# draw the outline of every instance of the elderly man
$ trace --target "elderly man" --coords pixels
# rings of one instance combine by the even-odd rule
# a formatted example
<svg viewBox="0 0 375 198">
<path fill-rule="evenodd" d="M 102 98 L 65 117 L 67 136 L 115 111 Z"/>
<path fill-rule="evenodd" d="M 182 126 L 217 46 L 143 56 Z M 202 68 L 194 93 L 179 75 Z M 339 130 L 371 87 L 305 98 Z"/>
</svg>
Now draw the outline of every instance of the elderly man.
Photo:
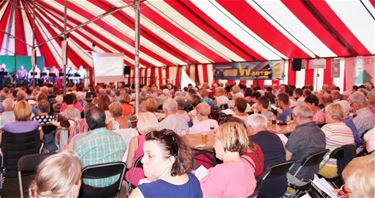
<svg viewBox="0 0 375 198">
<path fill-rule="evenodd" d="M 217 121 L 208 117 L 210 115 L 211 111 L 211 107 L 207 103 L 201 102 L 196 106 L 197 118 L 198 122 L 194 123 L 194 124 L 190 129 L 190 133 L 199 133 L 211 131 L 216 130 L 214 129 L 218 128 L 218 124 Z"/>
<path fill-rule="evenodd" d="M 353 121 L 358 131 L 360 137 L 363 133 L 372 128 L 375 126 L 375 116 L 370 110 L 368 106 L 368 102 L 365 95 L 361 92 L 359 91 L 355 91 L 349 98 L 349 102 L 352 108 L 356 115 L 353 119 Z"/>
<path fill-rule="evenodd" d="M 313 117 L 313 112 L 311 108 L 306 104 L 298 104 L 293 110 L 294 120 L 297 126 L 295 130 L 291 134 L 288 139 L 286 146 L 286 160 L 295 160 L 295 163 L 287 175 L 288 182 L 297 186 L 301 186 L 307 184 L 308 181 L 313 178 L 314 174 L 318 173 L 319 165 L 307 167 L 300 170 L 297 175 L 294 176 L 298 168 L 301 164 L 302 159 L 312 153 L 319 151 L 324 150 L 326 145 L 325 140 L 325 136 L 323 132 L 312 119 Z"/>
<path fill-rule="evenodd" d="M 15 120 L 15 116 L 13 110 L 14 105 L 14 101 L 10 98 L 7 98 L 2 102 L 3 112 L 4 113 L 0 114 L 0 128 L 3 128 L 4 125 L 9 122 L 14 122 Z"/>
<path fill-rule="evenodd" d="M 176 115 L 177 109 L 177 103 L 174 99 L 170 98 L 169 98 L 165 100 L 163 104 L 163 110 L 166 116 L 163 121 L 162 120 L 159 124 L 158 130 L 167 129 L 173 130 L 174 132 L 179 133 L 183 131 L 187 132 L 189 129 L 188 124 L 185 119 L 181 118 L 180 116 Z"/>
<path fill-rule="evenodd" d="M 83 167 L 91 165 L 112 162 L 121 161 L 125 152 L 126 148 L 125 143 L 119 134 L 108 131 L 105 124 L 106 116 L 104 110 L 96 107 L 91 107 L 88 111 L 86 115 L 86 121 L 90 130 L 83 138 L 76 141 L 73 146 L 73 150 L 77 153 Z M 82 180 L 85 184 L 96 187 L 105 187 L 113 184 L 118 178 L 118 176 L 108 177 L 110 178 L 98 179 L 88 179 Z"/>
</svg>

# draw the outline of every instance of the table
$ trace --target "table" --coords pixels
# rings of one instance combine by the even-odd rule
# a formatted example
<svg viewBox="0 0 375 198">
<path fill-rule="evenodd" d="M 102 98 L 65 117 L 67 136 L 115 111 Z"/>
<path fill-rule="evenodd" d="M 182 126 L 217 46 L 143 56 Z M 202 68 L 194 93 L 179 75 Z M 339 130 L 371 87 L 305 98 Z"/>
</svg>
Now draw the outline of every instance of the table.
<svg viewBox="0 0 375 198">
<path fill-rule="evenodd" d="M 277 124 L 271 125 L 273 124 L 268 124 L 268 125 L 267 129 L 272 132 L 276 134 L 282 134 L 286 135 L 290 133 L 296 128 L 296 124 L 294 123 L 287 125 L 281 125 Z"/>
<path fill-rule="evenodd" d="M 190 134 L 183 136 L 184 141 L 188 144 L 187 145 L 191 147 L 193 151 L 193 169 L 199 168 L 197 166 L 197 160 L 208 163 L 211 163 L 214 167 L 217 163 L 217 161 L 215 156 L 214 149 L 213 150 L 215 139 L 215 135 L 213 131 L 211 132 L 207 132 L 207 143 L 202 145 L 201 140 L 201 133 L 199 134 Z"/>
</svg>

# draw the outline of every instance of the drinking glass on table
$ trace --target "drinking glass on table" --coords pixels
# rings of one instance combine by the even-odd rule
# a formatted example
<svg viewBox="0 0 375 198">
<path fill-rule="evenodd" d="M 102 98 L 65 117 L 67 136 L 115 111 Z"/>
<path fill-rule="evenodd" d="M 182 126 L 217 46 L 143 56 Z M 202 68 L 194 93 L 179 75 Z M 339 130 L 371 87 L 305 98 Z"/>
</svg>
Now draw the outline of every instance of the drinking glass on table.
<svg viewBox="0 0 375 198">
<path fill-rule="evenodd" d="M 215 125 L 214 124 L 210 124 L 210 131 L 214 131 L 215 127 Z"/>
<path fill-rule="evenodd" d="M 201 133 L 201 143 L 202 145 L 206 145 L 208 141 L 208 133 L 204 132 L 205 133 Z"/>
</svg>

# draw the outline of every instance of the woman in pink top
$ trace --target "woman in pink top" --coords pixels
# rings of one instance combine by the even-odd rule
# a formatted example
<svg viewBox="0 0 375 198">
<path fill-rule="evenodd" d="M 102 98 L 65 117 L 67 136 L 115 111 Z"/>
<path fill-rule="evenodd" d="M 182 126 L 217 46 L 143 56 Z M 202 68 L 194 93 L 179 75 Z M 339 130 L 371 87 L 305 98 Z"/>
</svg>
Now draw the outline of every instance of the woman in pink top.
<svg viewBox="0 0 375 198">
<path fill-rule="evenodd" d="M 222 164 L 217 165 L 209 170 L 208 175 L 201 179 L 201 186 L 204 197 L 247 197 L 252 194 L 256 186 L 256 180 L 254 174 L 254 169 L 249 162 L 239 156 L 248 150 L 249 141 L 247 135 L 246 129 L 242 124 L 234 122 L 228 122 L 220 126 L 216 132 L 216 140 L 214 146 L 217 158 L 223 160 Z"/>
<path fill-rule="evenodd" d="M 146 134 L 157 129 L 158 125 L 158 121 L 156 117 L 153 113 L 149 112 L 141 112 L 138 116 L 137 128 L 140 135 L 138 136 L 133 137 L 130 141 L 128 150 L 128 154 L 126 162 L 127 168 L 129 169 L 126 173 L 125 178 L 128 182 L 129 181 L 134 168 L 136 169 L 134 175 L 132 179 L 132 185 L 137 186 L 140 179 L 146 178 L 145 177 L 145 176 L 142 168 L 135 168 L 135 164 L 136 160 L 144 154 L 143 151 L 143 146 L 145 139 Z"/>
</svg>

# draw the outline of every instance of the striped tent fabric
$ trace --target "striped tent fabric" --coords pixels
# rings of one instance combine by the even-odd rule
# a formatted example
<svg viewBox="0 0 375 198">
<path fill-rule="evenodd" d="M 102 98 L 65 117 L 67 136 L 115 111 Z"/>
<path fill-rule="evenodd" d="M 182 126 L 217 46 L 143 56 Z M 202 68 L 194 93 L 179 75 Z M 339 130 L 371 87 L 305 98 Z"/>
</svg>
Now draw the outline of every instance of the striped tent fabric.
<svg viewBox="0 0 375 198">
<path fill-rule="evenodd" d="M 264 80 L 261 84 L 283 83 L 296 85 L 307 84 L 318 86 L 332 82 L 344 88 L 345 82 L 344 76 L 349 64 L 343 59 L 336 61 L 336 57 L 374 56 L 375 52 L 375 0 L 349 0 L 345 1 L 329 0 L 306 1 L 300 0 L 237 0 L 233 1 L 221 0 L 143 0 L 140 5 L 140 58 L 141 76 L 150 83 L 178 83 L 179 73 L 183 68 L 194 81 L 201 83 L 212 82 L 213 63 L 223 63 L 268 60 L 286 60 L 283 80 L 278 81 Z M 68 39 L 69 50 L 68 57 L 68 65 L 83 66 L 90 69 L 93 65 L 91 52 L 122 53 L 124 57 L 124 64 L 134 67 L 135 35 L 135 21 L 134 0 L 86 0 L 78 1 L 67 1 L 67 30 L 74 28 L 112 10 L 124 6 L 120 10 L 70 32 Z M 45 56 L 46 67 L 58 66 L 62 67 L 61 47 L 62 43 L 59 35 L 63 32 L 64 18 L 64 0 L 33 0 L 14 0 L 10 1 L 2 0 L 0 4 L 0 55 L 31 56 L 34 31 L 37 56 Z M 306 59 L 306 69 L 295 72 L 290 69 L 292 57 Z M 312 69 L 307 65 L 315 58 L 325 58 L 326 69 Z M 336 79 L 330 76 L 332 61 L 338 62 L 342 76 Z M 132 82 L 132 76 L 127 81 Z M 245 83 L 255 83 L 250 81 Z"/>
</svg>

